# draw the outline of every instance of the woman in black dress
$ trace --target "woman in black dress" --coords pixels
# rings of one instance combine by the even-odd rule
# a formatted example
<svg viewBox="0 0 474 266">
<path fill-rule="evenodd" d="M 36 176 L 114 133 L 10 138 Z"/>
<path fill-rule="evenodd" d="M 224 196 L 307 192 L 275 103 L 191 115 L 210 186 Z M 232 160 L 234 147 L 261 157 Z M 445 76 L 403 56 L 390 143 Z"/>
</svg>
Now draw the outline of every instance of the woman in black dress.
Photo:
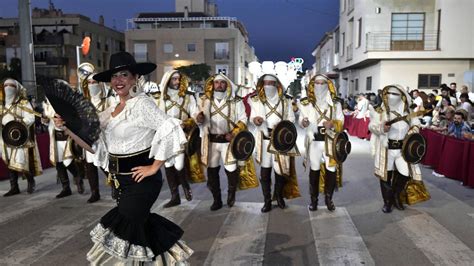
<svg viewBox="0 0 474 266">
<path fill-rule="evenodd" d="M 182 149 L 186 139 L 180 125 L 180 121 L 169 117 L 156 106 L 152 99 L 147 96 L 136 86 L 138 77 L 153 72 L 157 65 L 150 63 L 136 63 L 132 55 L 126 52 L 119 52 L 111 56 L 110 69 L 95 75 L 94 79 L 100 82 L 110 82 L 111 86 L 120 99 L 118 104 L 109 108 L 100 114 L 102 134 L 100 140 L 94 145 L 96 158 L 95 164 L 109 171 L 118 190 L 117 206 L 102 217 L 99 224 L 90 232 L 94 245 L 87 255 L 88 262 L 95 265 L 130 265 L 143 264 L 163 265 L 184 264 L 193 251 L 180 240 L 183 233 L 182 229 L 172 222 L 150 211 L 160 192 L 162 184 L 160 168 L 165 161 L 171 158 Z"/>
</svg>

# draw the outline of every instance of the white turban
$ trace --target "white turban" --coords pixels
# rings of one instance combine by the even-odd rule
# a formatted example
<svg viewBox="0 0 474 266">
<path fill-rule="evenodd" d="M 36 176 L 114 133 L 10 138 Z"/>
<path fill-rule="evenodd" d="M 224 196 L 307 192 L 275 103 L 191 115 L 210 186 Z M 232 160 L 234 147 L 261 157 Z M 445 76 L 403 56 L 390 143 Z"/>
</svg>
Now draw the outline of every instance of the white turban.
<svg viewBox="0 0 474 266">
<path fill-rule="evenodd" d="M 268 74 L 264 76 L 263 81 L 277 81 L 277 78 L 272 75 L 268 75 Z"/>
<path fill-rule="evenodd" d="M 214 81 L 217 81 L 222 80 L 227 81 L 227 79 L 224 75 L 220 74 L 218 74 L 214 77 Z"/>
</svg>

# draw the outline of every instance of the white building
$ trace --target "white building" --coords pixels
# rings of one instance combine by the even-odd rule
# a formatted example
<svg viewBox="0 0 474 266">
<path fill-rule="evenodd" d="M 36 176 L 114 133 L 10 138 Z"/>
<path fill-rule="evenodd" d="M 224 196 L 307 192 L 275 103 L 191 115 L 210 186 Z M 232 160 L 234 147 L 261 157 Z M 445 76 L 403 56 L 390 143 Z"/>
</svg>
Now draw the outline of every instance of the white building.
<svg viewBox="0 0 474 266">
<path fill-rule="evenodd" d="M 474 70 L 474 17 L 472 13 L 474 6 L 474 0 L 388 0 L 384 1 L 370 0 L 340 0 L 339 39 L 332 43 L 339 43 L 339 49 L 334 48 L 334 54 L 339 57 L 339 63 L 333 67 L 339 69 L 340 92 L 343 96 L 363 92 L 375 92 L 389 84 L 399 84 L 410 89 L 431 89 L 438 88 L 440 84 L 455 82 L 459 85 L 466 84 L 472 89 L 473 85 L 469 78 Z"/>
<path fill-rule="evenodd" d="M 157 70 L 149 77 L 153 81 L 159 81 L 166 71 L 182 66 L 205 63 L 211 67 L 211 73 L 223 73 L 230 77 L 237 85 L 251 86 L 253 77 L 248 70 L 248 63 L 257 60 L 254 48 L 250 45 L 248 34 L 243 24 L 234 17 L 222 17 L 217 15 L 217 6 L 206 0 L 175 0 L 176 8 L 175 12 L 159 13 L 139 13 L 135 18 L 127 20 L 127 29 L 125 33 L 126 50 L 134 54 L 138 61 L 151 61 L 157 64 Z"/>
</svg>

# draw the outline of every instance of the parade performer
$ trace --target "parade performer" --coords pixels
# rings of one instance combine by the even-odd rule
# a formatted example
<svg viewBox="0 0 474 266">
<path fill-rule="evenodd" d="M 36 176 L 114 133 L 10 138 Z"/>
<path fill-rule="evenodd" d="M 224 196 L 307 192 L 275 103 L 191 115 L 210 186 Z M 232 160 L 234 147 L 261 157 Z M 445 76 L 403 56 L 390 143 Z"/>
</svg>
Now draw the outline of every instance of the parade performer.
<svg viewBox="0 0 474 266">
<path fill-rule="evenodd" d="M 17 81 L 13 79 L 6 79 L 1 90 L 0 117 L 2 125 L 2 136 L 0 139 L 0 145 L 2 158 L 8 169 L 8 174 L 10 181 L 10 190 L 4 195 L 5 197 L 15 195 L 20 193 L 18 182 L 19 176 L 23 175 L 28 182 L 27 191 L 30 195 L 35 189 L 35 182 L 34 177 L 41 174 L 42 170 L 38 147 L 36 142 L 34 126 L 35 114 L 31 105 L 26 98 L 26 89 Z"/>
<path fill-rule="evenodd" d="M 306 153 L 305 156 L 305 165 L 309 164 L 310 168 L 309 178 L 311 202 L 308 208 L 311 211 L 316 211 L 318 207 L 318 199 L 320 188 L 320 183 L 324 190 L 326 208 L 331 211 L 335 211 L 335 206 L 332 199 L 336 187 L 342 185 L 342 163 L 338 163 L 329 153 L 330 148 L 327 142 L 327 134 L 329 131 L 340 132 L 343 130 L 344 117 L 341 104 L 336 100 L 337 94 L 336 88 L 330 79 L 324 75 L 318 74 L 310 80 L 307 90 L 307 97 L 301 100 L 299 108 L 301 112 L 299 118 L 299 125 L 306 129 L 305 140 Z"/>
<path fill-rule="evenodd" d="M 42 119 L 43 124 L 48 125 L 48 129 L 50 137 L 50 160 L 57 170 L 57 176 L 62 186 L 62 190 L 55 198 L 61 198 L 72 195 L 68 173 L 68 170 L 72 175 L 79 194 L 84 194 L 83 173 L 79 168 L 77 162 L 75 161 L 76 157 L 73 150 L 74 142 L 65 132 L 60 126 L 60 120 L 54 109 L 47 99 L 43 104 L 44 116 Z"/>
<path fill-rule="evenodd" d="M 119 52 L 111 55 L 109 69 L 92 76 L 97 82 L 110 82 L 112 88 L 119 97 L 120 101 L 116 106 L 112 106 L 99 114 L 101 131 L 100 138 L 93 145 L 95 159 L 94 163 L 110 172 L 114 184 L 118 190 L 117 206 L 104 215 L 90 233 L 94 244 L 86 257 L 92 265 L 135 264 L 175 265 L 188 263 L 186 261 L 193 252 L 184 242 L 180 241 L 183 231 L 179 226 L 161 216 L 149 212 L 161 191 L 162 181 L 160 167 L 182 149 L 186 139 L 179 120 L 169 117 L 157 107 L 152 98 L 146 95 L 137 84 L 139 76 L 151 73 L 157 66 L 152 63 L 137 63 L 132 55 L 126 52 Z M 64 121 L 59 117 L 59 121 L 64 127 Z"/>
<path fill-rule="evenodd" d="M 408 162 L 416 162 L 420 160 L 419 156 L 423 154 L 424 148 L 424 141 L 418 133 L 420 121 L 417 114 L 411 112 L 410 108 L 411 102 L 411 98 L 404 88 L 398 85 L 388 85 L 382 91 L 382 97 L 383 103 L 377 110 L 370 106 L 370 120 L 369 129 L 373 134 L 371 138 L 372 150 L 372 154 L 375 159 L 375 174 L 380 180 L 380 186 L 384 204 L 382 210 L 385 213 L 391 213 L 393 205 L 400 210 L 404 209 L 403 202 L 412 204 L 429 199 L 430 197 L 422 181 L 422 177 L 420 168 L 418 164 Z M 413 141 L 416 143 L 408 145 L 408 141 Z M 413 151 L 410 147 L 416 148 Z"/>
<path fill-rule="evenodd" d="M 89 63 L 82 63 L 78 69 L 78 72 L 88 66 L 91 69 L 86 73 L 82 72 L 84 75 L 81 81 L 81 88 L 84 95 L 93 105 L 96 109 L 98 113 L 100 113 L 112 106 L 116 104 L 115 99 L 105 88 L 104 83 L 95 81 L 92 76 L 95 74 L 95 68 Z M 89 180 L 91 195 L 87 202 L 92 203 L 100 200 L 99 183 L 99 177 L 98 168 L 94 164 L 94 154 L 84 150 L 82 151 L 84 163 L 80 164 L 84 167 L 85 178 Z"/>
<path fill-rule="evenodd" d="M 163 89 L 159 92 L 155 92 L 153 96 L 157 103 L 159 108 L 168 115 L 174 118 L 181 120 L 183 129 L 187 136 L 192 137 L 193 130 L 199 130 L 194 118 L 197 114 L 197 103 L 193 93 L 188 90 L 188 77 L 176 70 L 165 73 L 159 86 Z M 202 182 L 206 179 L 203 174 L 198 154 L 195 150 L 192 154 L 185 154 L 185 148 L 174 157 L 165 163 L 165 172 L 171 194 L 171 200 L 164 205 L 165 208 L 176 206 L 181 203 L 180 195 L 178 188 L 181 183 L 186 200 L 192 200 L 192 192 L 187 177 L 188 177 L 194 182 Z"/>
<path fill-rule="evenodd" d="M 237 161 L 232 154 L 229 144 L 235 135 L 241 131 L 246 130 L 247 119 L 243 102 L 240 98 L 234 97 L 232 88 L 233 84 L 231 80 L 223 74 L 217 74 L 207 79 L 205 86 L 205 91 L 199 102 L 199 107 L 200 111 L 196 118 L 197 123 L 200 125 L 202 138 L 201 151 L 201 161 L 207 168 L 208 186 L 213 196 L 213 203 L 210 208 L 211 212 L 220 209 L 222 205 L 219 172 L 222 160 L 228 180 L 228 192 L 227 203 L 228 207 L 232 207 L 235 202 L 235 196 L 239 181 L 239 173 Z"/>
<path fill-rule="evenodd" d="M 283 86 L 276 76 L 271 74 L 265 74 L 259 78 L 256 88 L 256 94 L 252 96 L 250 102 L 251 110 L 250 121 L 257 127 L 256 142 L 256 162 L 261 165 L 260 178 L 264 200 L 264 205 L 260 211 L 267 212 L 272 209 L 271 182 L 271 173 L 273 168 L 275 175 L 275 196 L 278 206 L 283 209 L 286 206 L 284 198 L 290 199 L 300 196 L 297 183 L 294 156 L 300 155 L 296 146 L 287 152 L 278 152 L 270 141 L 272 131 L 277 124 L 284 120 L 294 123 L 295 117 L 292 106 L 292 100 L 285 95 Z"/>
</svg>

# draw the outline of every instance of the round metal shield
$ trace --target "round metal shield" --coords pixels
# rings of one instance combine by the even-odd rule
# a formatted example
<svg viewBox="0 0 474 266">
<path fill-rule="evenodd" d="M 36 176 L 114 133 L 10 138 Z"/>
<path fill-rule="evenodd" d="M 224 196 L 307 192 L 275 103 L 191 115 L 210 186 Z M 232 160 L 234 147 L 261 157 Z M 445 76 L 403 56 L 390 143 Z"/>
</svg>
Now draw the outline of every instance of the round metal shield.
<svg viewBox="0 0 474 266">
<path fill-rule="evenodd" d="M 27 142 L 28 138 L 28 131 L 27 127 L 23 122 L 17 121 L 10 121 L 3 127 L 2 132 L 2 137 L 5 144 L 12 147 L 16 147 L 15 148 L 24 146 Z"/>
<path fill-rule="evenodd" d="M 403 142 L 402 151 L 402 155 L 405 160 L 409 163 L 415 164 L 420 162 L 424 157 L 426 153 L 426 141 L 424 137 L 420 134 L 418 133 L 413 133 L 406 136 Z"/>
<path fill-rule="evenodd" d="M 347 134 L 344 132 L 340 132 L 342 133 L 337 133 L 334 140 L 333 149 L 334 159 L 335 159 L 337 163 L 342 163 L 346 160 L 348 156 L 351 151 L 351 143 L 348 138 Z"/>
<path fill-rule="evenodd" d="M 297 131 L 295 126 L 293 122 L 286 120 L 282 120 L 273 128 L 270 139 L 273 146 L 278 152 L 287 152 L 291 150 L 296 144 L 297 135 Z"/>
<path fill-rule="evenodd" d="M 231 146 L 231 152 L 235 159 L 243 161 L 247 160 L 251 155 L 254 149 L 255 145 L 255 139 L 253 135 L 253 134 L 248 131 L 241 131 L 232 139 Z"/>
</svg>

